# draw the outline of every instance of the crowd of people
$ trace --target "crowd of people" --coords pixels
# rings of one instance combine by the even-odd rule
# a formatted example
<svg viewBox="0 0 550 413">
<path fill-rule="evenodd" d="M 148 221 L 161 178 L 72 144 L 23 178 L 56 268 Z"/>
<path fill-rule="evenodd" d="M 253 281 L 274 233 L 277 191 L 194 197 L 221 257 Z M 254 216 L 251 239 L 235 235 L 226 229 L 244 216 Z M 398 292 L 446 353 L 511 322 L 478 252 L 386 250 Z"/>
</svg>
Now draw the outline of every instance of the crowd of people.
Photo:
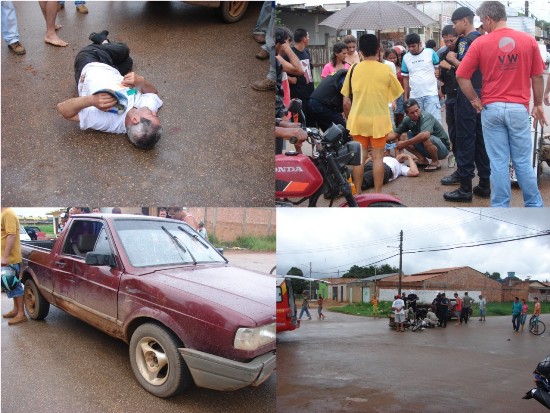
<svg viewBox="0 0 550 413">
<path fill-rule="evenodd" d="M 509 167 L 511 158 L 526 207 L 542 207 L 543 203 L 531 161 L 532 139 L 529 106 L 533 97 L 532 117 L 534 121 L 547 125 L 542 102 L 549 104 L 550 83 L 544 88 L 543 74 L 544 64 L 534 36 L 506 27 L 506 7 L 498 1 L 484 1 L 475 13 L 467 7 L 458 7 L 451 16 L 452 24 L 442 29 L 443 47 L 437 48 L 436 41 L 424 46 L 419 34 L 411 33 L 391 48 L 383 49 L 377 35 L 364 34 L 357 40 L 351 34 L 334 44 L 329 62 L 324 65 L 318 87 L 314 84 L 312 59 L 308 50 L 309 34 L 303 27 L 295 29 L 293 35 L 287 28 L 277 27 L 274 31 L 274 71 L 273 86 L 276 90 L 276 153 L 283 153 L 283 141 L 294 137 L 298 151 L 308 135 L 286 115 L 290 99 L 301 99 L 307 126 L 325 130 L 334 123 L 344 126 L 349 134 L 343 138 L 361 142 L 363 164 L 354 167 L 352 174 L 357 193 L 369 187 L 380 193 L 384 182 L 384 158 L 392 155 L 397 162 L 415 163 L 424 172 L 438 171 L 444 159 L 457 170 L 441 179 L 441 184 L 458 187 L 441 195 L 449 202 L 472 202 L 474 196 L 491 199 L 491 206 L 506 207 L 510 206 L 511 190 Z M 368 156 L 371 160 L 372 185 L 364 185 L 365 166 Z M 476 12 L 482 23 L 477 29 L 473 24 Z M 405 150 L 411 154 L 411 158 L 398 157 Z M 442 102 L 444 106 L 446 129 L 442 120 Z M 479 181 L 477 185 L 472 184 L 477 170 Z"/>
<path fill-rule="evenodd" d="M 392 310 L 395 318 L 396 331 L 399 332 L 405 331 L 405 323 L 412 323 L 418 319 L 423 320 L 428 326 L 446 328 L 449 320 L 456 317 L 455 325 L 468 324 L 468 321 L 473 314 L 473 305 L 476 301 L 466 291 L 461 298 L 456 291 L 453 295 L 453 299 L 448 298 L 444 292 L 438 292 L 428 309 L 417 309 L 417 304 L 419 297 L 411 290 L 408 295 L 404 292 L 400 295 L 395 295 L 392 304 Z M 515 332 L 523 331 L 529 310 L 529 306 L 525 299 L 520 299 L 516 296 L 512 305 L 512 320 L 513 328 Z M 486 316 L 487 300 L 481 293 L 478 297 L 479 315 L 478 321 L 485 322 Z M 538 318 L 541 313 L 541 305 L 539 302 L 538 297 L 534 297 L 533 316 Z M 374 316 L 375 307 L 378 313 L 378 300 L 376 296 L 372 300 Z"/>
</svg>

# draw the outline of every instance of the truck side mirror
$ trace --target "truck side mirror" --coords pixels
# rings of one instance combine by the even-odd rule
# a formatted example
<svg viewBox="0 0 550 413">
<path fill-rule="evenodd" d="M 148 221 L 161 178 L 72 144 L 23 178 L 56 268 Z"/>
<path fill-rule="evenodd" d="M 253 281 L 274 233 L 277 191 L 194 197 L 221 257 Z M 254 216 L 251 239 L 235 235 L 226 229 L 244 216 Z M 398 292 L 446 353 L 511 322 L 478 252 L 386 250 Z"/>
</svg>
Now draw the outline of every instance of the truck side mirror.
<svg viewBox="0 0 550 413">
<path fill-rule="evenodd" d="M 107 265 L 111 267 L 116 267 L 116 262 L 115 257 L 111 254 L 104 254 L 92 252 L 88 252 L 86 255 L 85 262 L 87 265 L 98 266 L 103 266 Z"/>
</svg>

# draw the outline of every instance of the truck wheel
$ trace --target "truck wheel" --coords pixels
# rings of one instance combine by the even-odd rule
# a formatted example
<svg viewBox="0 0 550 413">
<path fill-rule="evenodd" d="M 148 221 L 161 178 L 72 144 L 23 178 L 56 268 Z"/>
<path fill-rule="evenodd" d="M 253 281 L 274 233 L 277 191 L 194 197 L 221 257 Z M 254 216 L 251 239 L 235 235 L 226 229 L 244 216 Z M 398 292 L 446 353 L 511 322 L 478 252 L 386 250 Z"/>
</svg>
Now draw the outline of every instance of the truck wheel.
<svg viewBox="0 0 550 413">
<path fill-rule="evenodd" d="M 223 1 L 220 6 L 220 10 L 221 16 L 223 21 L 227 23 L 234 23 L 240 20 L 244 15 L 247 9 L 248 5 L 248 1 Z"/>
<path fill-rule="evenodd" d="M 180 393 L 192 383 L 191 375 L 187 366 L 179 352 L 177 347 L 184 347 L 181 343 L 173 334 L 163 327 L 152 323 L 147 323 L 138 327 L 131 337 L 129 350 L 132 369 L 140 385 L 155 396 L 166 398 Z"/>
<path fill-rule="evenodd" d="M 50 305 L 44 298 L 37 287 L 33 280 L 34 279 L 28 279 L 24 285 L 24 304 L 27 312 L 30 318 L 34 320 L 42 320 L 48 315 L 49 311 Z"/>
</svg>

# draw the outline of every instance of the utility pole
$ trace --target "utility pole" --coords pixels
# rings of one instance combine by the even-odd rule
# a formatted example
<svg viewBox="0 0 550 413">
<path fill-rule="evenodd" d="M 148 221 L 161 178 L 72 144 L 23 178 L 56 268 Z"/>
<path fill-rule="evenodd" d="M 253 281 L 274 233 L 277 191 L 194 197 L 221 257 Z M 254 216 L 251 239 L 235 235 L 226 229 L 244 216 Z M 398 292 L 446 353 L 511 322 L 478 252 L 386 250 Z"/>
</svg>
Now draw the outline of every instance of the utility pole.
<svg viewBox="0 0 550 413">
<path fill-rule="evenodd" d="M 399 274 L 398 289 L 398 293 L 401 297 L 402 277 L 403 274 L 402 269 L 402 262 L 403 242 L 403 230 L 401 230 L 400 233 L 399 257 Z"/>
</svg>

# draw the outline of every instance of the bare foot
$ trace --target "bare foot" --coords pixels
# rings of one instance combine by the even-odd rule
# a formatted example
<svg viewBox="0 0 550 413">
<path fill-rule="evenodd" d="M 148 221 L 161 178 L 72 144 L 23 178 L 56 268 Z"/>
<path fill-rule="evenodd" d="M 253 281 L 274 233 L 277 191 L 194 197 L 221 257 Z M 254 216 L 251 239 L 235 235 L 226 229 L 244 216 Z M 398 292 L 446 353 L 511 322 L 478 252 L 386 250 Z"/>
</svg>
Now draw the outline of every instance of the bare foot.
<svg viewBox="0 0 550 413">
<path fill-rule="evenodd" d="M 69 44 L 68 43 L 59 38 L 56 34 L 55 36 L 46 36 L 45 38 L 45 42 L 54 46 L 61 47 L 65 47 Z"/>
</svg>

